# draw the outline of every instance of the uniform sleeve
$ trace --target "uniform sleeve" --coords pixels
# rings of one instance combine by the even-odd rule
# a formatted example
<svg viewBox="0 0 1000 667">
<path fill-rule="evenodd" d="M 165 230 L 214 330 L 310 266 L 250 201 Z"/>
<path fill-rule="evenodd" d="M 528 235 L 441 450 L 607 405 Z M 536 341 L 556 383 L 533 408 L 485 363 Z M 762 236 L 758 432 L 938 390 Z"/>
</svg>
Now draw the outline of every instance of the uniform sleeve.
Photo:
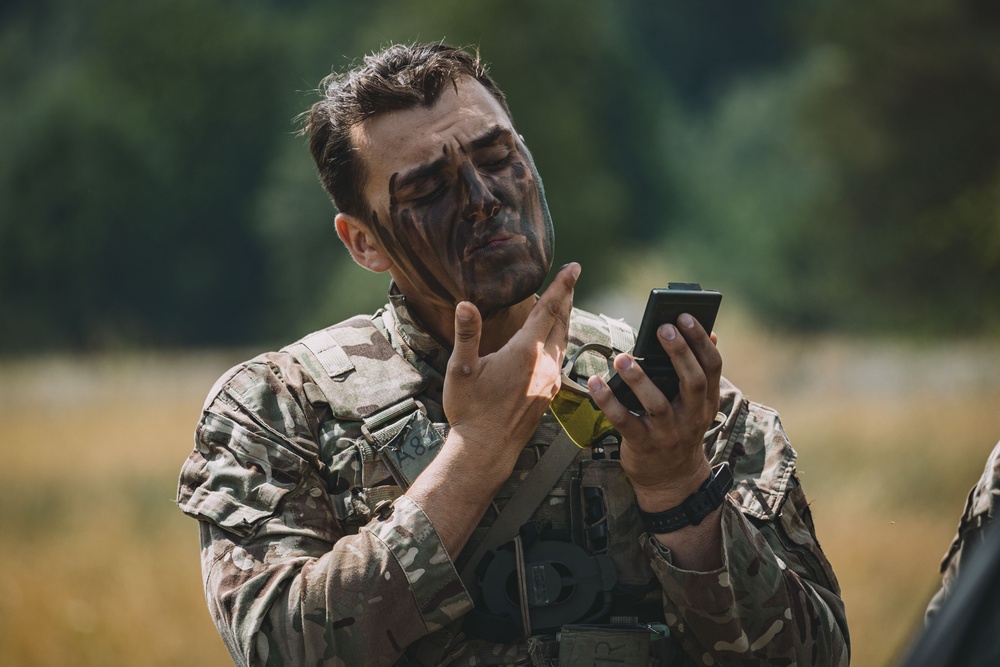
<svg viewBox="0 0 1000 667">
<path fill-rule="evenodd" d="M 714 454 L 713 463 L 729 460 L 738 484 L 723 503 L 721 515 L 723 566 L 707 573 L 682 570 L 672 564 L 670 551 L 646 535 L 642 545 L 662 586 L 666 622 L 696 665 L 779 664 L 821 667 L 849 665 L 849 634 L 838 582 L 817 540 L 807 501 L 794 472 L 794 452 L 788 444 L 775 413 L 760 405 L 744 403 L 730 425 L 730 432 L 710 454 Z"/>
<path fill-rule="evenodd" d="M 466 613 L 473 605 L 431 522 L 417 505 L 404 495 L 385 507 L 355 534 L 347 534 L 341 526 L 311 425 L 316 421 L 295 377 L 270 362 L 247 365 L 222 384 L 208 404 L 196 432 L 196 448 L 182 469 L 178 498 L 181 510 L 201 521 L 202 567 L 209 610 L 236 664 L 255 665 L 393 664 L 410 643 Z"/>
<path fill-rule="evenodd" d="M 823 566 L 804 552 L 809 547 L 793 543 L 784 525 L 796 521 L 791 510 L 778 525 L 757 529 L 729 499 L 722 515 L 724 565 L 716 571 L 698 572 L 682 570 L 671 565 L 669 551 L 650 538 L 645 538 L 644 548 L 664 589 L 666 619 L 671 631 L 678 636 L 686 652 L 702 664 L 797 664 L 803 666 L 847 666 L 850 659 L 845 612 L 838 588 L 815 570 Z M 771 541 L 783 543 L 772 548 Z"/>
<path fill-rule="evenodd" d="M 997 443 L 988 458 L 981 478 L 969 492 L 961 519 L 955 536 L 941 563 L 942 585 L 932 598 L 925 613 L 925 620 L 929 624 L 940 611 L 951 592 L 962 569 L 963 563 L 967 563 L 970 557 L 983 541 L 985 530 L 995 515 L 1000 498 L 1000 443 Z"/>
</svg>

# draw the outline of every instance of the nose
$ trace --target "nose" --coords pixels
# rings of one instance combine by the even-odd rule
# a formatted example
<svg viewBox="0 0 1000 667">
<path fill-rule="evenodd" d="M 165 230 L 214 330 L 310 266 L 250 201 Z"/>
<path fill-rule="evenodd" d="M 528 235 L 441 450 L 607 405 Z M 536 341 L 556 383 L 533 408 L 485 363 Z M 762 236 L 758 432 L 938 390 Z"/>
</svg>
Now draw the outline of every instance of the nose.
<svg viewBox="0 0 1000 667">
<path fill-rule="evenodd" d="M 471 163 L 466 162 L 461 168 L 461 177 L 467 188 L 466 202 L 462 214 L 464 220 L 475 223 L 488 219 L 496 215 L 502 208 L 500 201 L 495 197 L 486 183 Z"/>
</svg>

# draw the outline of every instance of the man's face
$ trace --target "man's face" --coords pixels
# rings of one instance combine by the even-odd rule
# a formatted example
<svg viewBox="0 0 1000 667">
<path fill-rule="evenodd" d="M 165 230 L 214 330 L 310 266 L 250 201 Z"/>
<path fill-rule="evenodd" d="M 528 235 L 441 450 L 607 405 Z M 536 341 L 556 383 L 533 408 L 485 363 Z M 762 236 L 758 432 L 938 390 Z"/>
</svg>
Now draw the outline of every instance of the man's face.
<svg viewBox="0 0 1000 667">
<path fill-rule="evenodd" d="M 462 78 L 456 88 L 447 85 L 436 105 L 379 115 L 358 127 L 353 136 L 369 174 L 364 192 L 371 207 L 371 230 L 393 265 L 391 273 L 407 298 L 430 308 L 449 309 L 462 300 L 473 301 L 485 316 L 525 300 L 539 288 L 552 262 L 553 230 L 539 178 L 530 154 L 500 105 L 484 87 L 472 78 Z"/>
</svg>

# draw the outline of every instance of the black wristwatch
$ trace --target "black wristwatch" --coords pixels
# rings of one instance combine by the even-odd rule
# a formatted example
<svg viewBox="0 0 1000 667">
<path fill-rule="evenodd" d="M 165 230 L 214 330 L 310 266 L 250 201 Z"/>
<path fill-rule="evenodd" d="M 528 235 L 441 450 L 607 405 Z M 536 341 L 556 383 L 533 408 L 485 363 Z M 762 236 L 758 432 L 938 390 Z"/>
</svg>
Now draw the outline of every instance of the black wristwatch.
<svg viewBox="0 0 1000 667">
<path fill-rule="evenodd" d="M 713 468 L 708 480 L 678 506 L 661 512 L 649 513 L 639 509 L 639 513 L 649 533 L 659 534 L 672 532 L 689 525 L 697 525 L 713 511 L 721 505 L 727 493 L 733 486 L 733 476 L 728 463 L 723 463 Z"/>
</svg>

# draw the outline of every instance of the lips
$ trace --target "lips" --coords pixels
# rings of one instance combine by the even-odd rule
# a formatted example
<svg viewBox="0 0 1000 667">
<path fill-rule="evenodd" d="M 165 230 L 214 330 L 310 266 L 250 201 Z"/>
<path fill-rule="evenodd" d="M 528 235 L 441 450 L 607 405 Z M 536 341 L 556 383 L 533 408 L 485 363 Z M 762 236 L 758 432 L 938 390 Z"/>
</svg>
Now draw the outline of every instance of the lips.
<svg viewBox="0 0 1000 667">
<path fill-rule="evenodd" d="M 504 232 L 500 232 L 477 239 L 469 243 L 465 252 L 465 259 L 472 259 L 489 254 L 493 251 L 505 248 L 514 245 L 519 245 L 525 243 L 526 239 L 522 236 Z"/>
</svg>

